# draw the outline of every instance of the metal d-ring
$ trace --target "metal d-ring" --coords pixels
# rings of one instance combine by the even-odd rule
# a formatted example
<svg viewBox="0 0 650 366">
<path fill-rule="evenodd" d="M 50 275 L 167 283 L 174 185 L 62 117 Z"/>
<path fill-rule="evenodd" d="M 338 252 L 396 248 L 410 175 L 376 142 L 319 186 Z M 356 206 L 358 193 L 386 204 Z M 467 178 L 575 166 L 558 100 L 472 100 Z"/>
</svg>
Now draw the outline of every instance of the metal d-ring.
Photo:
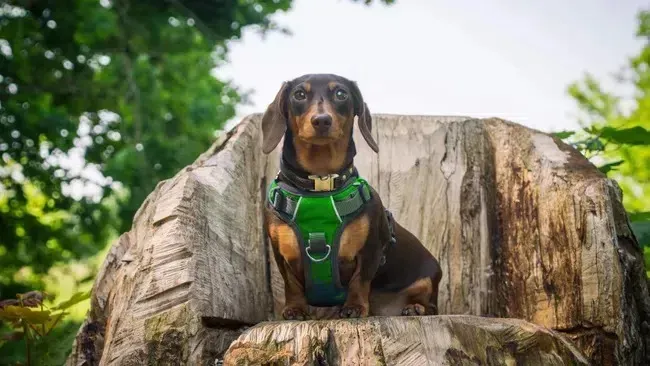
<svg viewBox="0 0 650 366">
<path fill-rule="evenodd" d="M 306 249 L 306 253 L 309 258 L 314 262 L 321 262 L 327 259 L 329 256 L 331 252 L 331 246 L 326 244 L 327 249 L 327 253 L 326 254 L 323 258 L 319 259 L 315 259 L 315 258 L 311 256 L 310 251 L 311 247 L 307 247 Z"/>
</svg>

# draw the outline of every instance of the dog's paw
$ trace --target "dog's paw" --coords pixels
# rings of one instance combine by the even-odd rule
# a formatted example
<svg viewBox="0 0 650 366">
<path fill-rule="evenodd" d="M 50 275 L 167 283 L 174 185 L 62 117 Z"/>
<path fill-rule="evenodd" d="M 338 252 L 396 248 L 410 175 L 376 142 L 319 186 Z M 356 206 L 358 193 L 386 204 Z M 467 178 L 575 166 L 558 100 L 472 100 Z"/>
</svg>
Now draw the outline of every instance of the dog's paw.
<svg viewBox="0 0 650 366">
<path fill-rule="evenodd" d="M 348 306 L 343 306 L 339 313 L 339 317 L 342 318 L 358 318 L 367 316 L 367 311 L 364 306 L 358 305 L 346 305 Z"/>
<path fill-rule="evenodd" d="M 282 315 L 285 320 L 300 320 L 300 321 L 309 319 L 308 318 L 308 316 L 305 310 L 298 308 L 290 307 L 288 307 L 283 310 Z"/>
<path fill-rule="evenodd" d="M 404 316 L 410 316 L 425 315 L 426 310 L 424 306 L 420 304 L 409 304 L 402 309 L 402 313 L 400 313 Z"/>
</svg>

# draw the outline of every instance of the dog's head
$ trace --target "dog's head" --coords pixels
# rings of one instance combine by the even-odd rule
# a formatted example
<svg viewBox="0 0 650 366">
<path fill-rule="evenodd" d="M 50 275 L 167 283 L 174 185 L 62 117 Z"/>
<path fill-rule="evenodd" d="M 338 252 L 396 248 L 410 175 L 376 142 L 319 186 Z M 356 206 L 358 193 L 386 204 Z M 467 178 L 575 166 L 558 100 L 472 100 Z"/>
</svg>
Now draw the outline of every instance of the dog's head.
<svg viewBox="0 0 650 366">
<path fill-rule="evenodd" d="M 355 116 L 357 116 L 360 130 L 367 143 L 377 153 L 378 147 L 371 134 L 372 124 L 371 115 L 356 83 L 340 76 L 329 74 L 308 74 L 283 83 L 274 100 L 268 107 L 262 118 L 263 144 L 262 150 L 266 154 L 270 153 L 277 145 L 285 133 L 287 128 L 291 129 L 294 137 L 310 144 L 317 145 L 327 145 L 345 138 L 350 138 Z"/>
</svg>

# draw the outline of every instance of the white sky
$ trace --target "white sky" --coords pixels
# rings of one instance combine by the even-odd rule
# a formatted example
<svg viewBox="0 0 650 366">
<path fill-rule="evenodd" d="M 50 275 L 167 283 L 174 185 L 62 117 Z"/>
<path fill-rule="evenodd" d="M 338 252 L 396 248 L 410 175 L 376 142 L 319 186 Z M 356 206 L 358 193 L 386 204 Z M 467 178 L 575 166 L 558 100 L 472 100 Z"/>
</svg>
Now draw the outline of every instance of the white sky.
<svg viewBox="0 0 650 366">
<path fill-rule="evenodd" d="M 243 39 L 231 44 L 230 64 L 218 70 L 217 74 L 229 78 L 245 89 L 254 89 L 253 106 L 240 106 L 236 118 L 228 122 L 227 129 L 248 113 L 264 111 L 283 81 L 307 73 L 336 73 L 357 81 L 371 112 L 378 113 L 445 115 L 467 115 L 475 117 L 497 116 L 545 131 L 576 127 L 575 105 L 566 92 L 567 85 L 589 71 L 602 80 L 621 67 L 627 58 L 639 50 L 639 41 L 635 40 L 636 13 L 648 0 L 575 0 L 571 1 L 495 0 L 459 0 L 455 1 L 429 0 L 398 0 L 392 7 L 376 3 L 368 7 L 350 0 L 295 0 L 292 10 L 272 18 L 293 32 L 292 36 L 275 33 L 264 39 L 252 31 L 245 32 Z"/>
<path fill-rule="evenodd" d="M 575 105 L 566 93 L 567 85 L 589 71 L 602 80 L 623 65 L 626 58 L 639 50 L 640 42 L 635 39 L 636 13 L 648 0 L 574 0 L 570 2 L 529 0 L 398 0 L 392 7 L 377 3 L 369 7 L 351 0 L 294 0 L 293 9 L 272 18 L 293 32 L 292 37 L 275 32 L 264 40 L 253 31 L 244 32 L 243 40 L 231 43 L 230 64 L 217 70 L 218 75 L 229 78 L 244 89 L 253 89 L 252 106 L 240 106 L 237 116 L 225 127 L 230 128 L 246 114 L 263 111 L 272 100 L 282 82 L 305 73 L 335 73 L 357 81 L 371 112 L 376 113 L 445 115 L 467 115 L 477 117 L 497 116 L 545 131 L 576 127 Z M 86 195 L 99 197 L 97 184 L 75 181 L 64 190 L 76 198 Z M 71 153 L 63 165 L 83 167 L 83 151 Z M 98 181 L 104 179 L 95 167 L 86 167 L 82 175 Z"/>
</svg>

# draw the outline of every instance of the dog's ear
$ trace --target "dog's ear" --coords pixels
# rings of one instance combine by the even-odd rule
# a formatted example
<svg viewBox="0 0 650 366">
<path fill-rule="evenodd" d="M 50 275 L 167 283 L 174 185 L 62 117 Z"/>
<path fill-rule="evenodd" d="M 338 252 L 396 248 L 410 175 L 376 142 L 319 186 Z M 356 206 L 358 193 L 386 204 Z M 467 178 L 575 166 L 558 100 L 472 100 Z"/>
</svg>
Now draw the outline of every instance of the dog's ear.
<svg viewBox="0 0 650 366">
<path fill-rule="evenodd" d="M 287 126 L 287 117 L 288 119 L 286 99 L 289 88 L 289 82 L 283 82 L 283 83 L 274 100 L 267 108 L 262 118 L 262 123 L 263 143 L 262 150 L 264 154 L 268 154 L 273 151 L 285 133 Z"/>
<path fill-rule="evenodd" d="M 379 149 L 377 143 L 372 136 L 371 132 L 372 130 L 372 118 L 369 110 L 358 87 L 357 83 L 353 81 L 352 83 L 352 92 L 354 100 L 354 113 L 358 118 L 358 122 L 361 133 L 367 143 L 371 148 L 371 149 L 377 153 Z"/>
</svg>

